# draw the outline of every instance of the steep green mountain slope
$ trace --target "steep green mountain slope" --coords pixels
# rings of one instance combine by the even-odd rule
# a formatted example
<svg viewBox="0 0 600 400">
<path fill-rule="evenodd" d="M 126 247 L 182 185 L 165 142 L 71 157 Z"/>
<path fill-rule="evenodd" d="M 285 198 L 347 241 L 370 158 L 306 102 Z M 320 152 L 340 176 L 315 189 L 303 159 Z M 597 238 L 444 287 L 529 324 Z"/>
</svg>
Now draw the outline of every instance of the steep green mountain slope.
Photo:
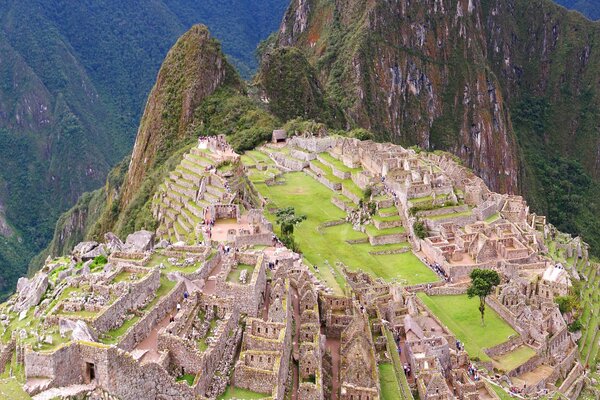
<svg viewBox="0 0 600 400">
<path fill-rule="evenodd" d="M 600 19 L 600 3 L 596 0 L 554 0 L 559 4 L 569 9 L 575 10 L 581 13 L 592 20 L 596 20 Z"/>
<path fill-rule="evenodd" d="M 279 120 L 247 96 L 245 85 L 237 73 L 225 58 L 217 41 L 210 36 L 206 27 L 197 25 L 193 27 L 181 37 L 169 52 L 161 68 L 155 85 L 151 92 L 143 115 L 131 158 L 127 158 L 111 171 L 104 187 L 92 193 L 86 193 L 72 209 L 59 219 L 51 245 L 39 258 L 45 258 L 47 254 L 62 254 L 79 241 L 91 238 L 102 238 L 105 232 L 112 231 L 123 237 L 135 230 L 157 228 L 150 211 L 151 198 L 157 187 L 181 160 L 182 155 L 197 139 L 200 134 L 225 134 L 236 149 L 243 151 L 269 138 L 273 129 L 279 126 Z"/>
<path fill-rule="evenodd" d="M 600 54 L 596 50 L 600 35 L 600 26 L 547 0 L 441 0 L 384 2 L 349 0 L 332 2 L 325 0 L 295 0 L 287 11 L 279 33 L 265 48 L 265 57 L 270 65 L 282 48 L 292 46 L 300 50 L 315 70 L 325 97 L 333 100 L 343 111 L 348 125 L 369 128 L 380 138 L 431 149 L 447 150 L 457 155 L 495 190 L 525 194 L 535 212 L 546 215 L 562 230 L 583 235 L 594 249 L 600 249 L 600 232 L 596 216 L 600 213 L 600 157 L 599 110 L 600 82 L 597 78 L 600 67 Z M 285 87 L 272 88 L 262 83 L 263 98 L 286 98 Z M 280 112 L 278 102 L 269 104 L 274 113 Z M 267 68 L 259 76 L 269 73 Z"/>
<path fill-rule="evenodd" d="M 256 65 L 254 50 L 259 41 L 277 28 L 287 0 L 272 0 L 256 3 L 245 0 L 217 1 L 168 0 L 126 1 L 6 0 L 0 4 L 0 137 L 0 298 L 11 290 L 18 276 L 25 273 L 29 259 L 48 244 L 60 213 L 72 206 L 83 192 L 95 189 L 103 183 L 109 170 L 130 151 L 146 97 L 154 82 L 160 63 L 177 38 L 195 22 L 204 21 L 219 31 L 232 60 L 248 77 Z M 237 16 L 233 25 L 231 15 Z"/>
</svg>

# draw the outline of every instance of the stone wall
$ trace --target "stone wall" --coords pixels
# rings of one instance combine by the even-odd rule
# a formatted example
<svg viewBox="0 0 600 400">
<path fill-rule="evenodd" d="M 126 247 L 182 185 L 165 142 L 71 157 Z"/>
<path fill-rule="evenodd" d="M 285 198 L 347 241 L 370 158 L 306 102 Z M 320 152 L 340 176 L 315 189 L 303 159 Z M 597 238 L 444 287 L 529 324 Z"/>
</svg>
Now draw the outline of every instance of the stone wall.
<svg viewBox="0 0 600 400">
<path fill-rule="evenodd" d="M 486 304 L 491 308 L 504 320 L 514 329 L 519 333 L 522 334 L 523 330 L 517 320 L 513 313 L 510 312 L 510 310 L 497 301 L 497 299 L 492 296 L 488 296 L 486 299 Z"/>
<path fill-rule="evenodd" d="M 48 387 L 59 387 L 82 383 L 84 379 L 83 372 L 85 366 L 81 357 L 78 343 L 74 343 L 61 347 L 52 353 L 40 353 L 29 350 L 25 352 L 25 378 L 43 377 L 52 379 Z"/>
<path fill-rule="evenodd" d="M 6 366 L 10 361 L 11 359 L 16 346 L 15 340 L 11 340 L 8 344 L 4 345 L 0 353 L 0 371 L 5 371 L 6 367 Z"/>
<path fill-rule="evenodd" d="M 507 341 L 498 345 L 488 348 L 484 349 L 484 351 L 489 357 L 493 358 L 501 356 L 516 349 L 519 346 L 523 345 L 523 338 L 519 335 L 513 337 Z"/>
<path fill-rule="evenodd" d="M 127 351 L 131 351 L 142 341 L 147 337 L 155 326 L 176 308 L 177 303 L 182 302 L 184 291 L 186 290 L 185 283 L 182 281 L 177 283 L 175 287 L 165 296 L 143 317 L 124 334 L 118 345 L 119 348 Z"/>
<path fill-rule="evenodd" d="M 257 317 L 259 308 L 262 304 L 263 296 L 266 286 L 266 279 L 264 258 L 262 255 L 257 258 L 255 267 L 249 282 L 245 284 L 228 282 L 226 280 L 230 270 L 221 271 L 217 279 L 216 288 L 217 293 L 224 297 L 234 297 L 239 304 L 241 313 L 245 314 L 252 317 Z M 239 259 L 240 255 L 235 256 Z"/>
<path fill-rule="evenodd" d="M 407 235 L 406 233 L 399 233 L 395 234 L 376 236 L 369 236 L 369 241 L 372 246 L 375 246 L 389 244 L 401 243 L 406 241 Z"/>
<path fill-rule="evenodd" d="M 305 169 L 304 172 L 319 182 L 327 187 L 331 190 L 335 191 L 339 191 L 343 188 L 342 187 L 341 183 L 337 182 L 334 182 L 336 183 L 330 181 L 321 173 L 320 177 L 314 171 Z M 319 171 L 321 170 L 316 167 L 314 168 L 318 169 Z M 313 165 L 311 162 L 311 169 Z"/>
<path fill-rule="evenodd" d="M 131 284 L 128 292 L 124 294 L 119 298 L 109 307 L 99 314 L 90 325 L 99 333 L 104 333 L 119 326 L 122 322 L 124 317 L 130 310 L 134 310 L 140 308 L 154 297 L 157 289 L 160 285 L 160 272 L 158 268 L 155 268 L 145 277 L 138 281 Z"/>
<path fill-rule="evenodd" d="M 268 246 L 272 245 L 273 241 L 273 233 L 256 233 L 258 234 L 243 235 L 239 235 L 235 237 L 234 247 L 241 248 L 247 246 L 252 246 L 261 245 Z"/>
</svg>

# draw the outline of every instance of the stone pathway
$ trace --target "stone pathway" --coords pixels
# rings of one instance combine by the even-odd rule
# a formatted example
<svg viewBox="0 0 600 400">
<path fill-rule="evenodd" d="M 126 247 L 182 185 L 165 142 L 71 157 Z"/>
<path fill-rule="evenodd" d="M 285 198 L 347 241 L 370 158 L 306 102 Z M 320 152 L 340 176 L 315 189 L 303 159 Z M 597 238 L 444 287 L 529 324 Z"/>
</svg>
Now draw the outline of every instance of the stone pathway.
<svg viewBox="0 0 600 400">
<path fill-rule="evenodd" d="M 330 350 L 332 358 L 332 387 L 331 400 L 337 400 L 340 387 L 340 378 L 339 374 L 340 358 L 340 339 L 327 338 L 326 341 L 326 348 Z"/>
<path fill-rule="evenodd" d="M 65 387 L 57 388 L 53 388 L 45 391 L 33 396 L 33 400 L 51 400 L 57 398 L 62 398 L 71 396 L 74 397 L 78 395 L 92 391 L 97 387 L 95 383 L 84 385 L 73 385 Z"/>
</svg>

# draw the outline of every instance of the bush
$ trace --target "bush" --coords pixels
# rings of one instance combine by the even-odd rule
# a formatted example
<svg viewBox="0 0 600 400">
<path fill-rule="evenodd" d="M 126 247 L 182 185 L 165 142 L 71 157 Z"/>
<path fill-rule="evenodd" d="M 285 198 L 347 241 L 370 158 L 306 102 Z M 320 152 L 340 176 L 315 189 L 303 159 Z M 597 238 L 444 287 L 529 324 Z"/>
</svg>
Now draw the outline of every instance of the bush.
<svg viewBox="0 0 600 400">
<path fill-rule="evenodd" d="M 418 238 L 423 239 L 427 237 L 428 233 L 424 223 L 420 221 L 416 221 L 413 225 L 413 229 L 415 234 Z"/>
</svg>

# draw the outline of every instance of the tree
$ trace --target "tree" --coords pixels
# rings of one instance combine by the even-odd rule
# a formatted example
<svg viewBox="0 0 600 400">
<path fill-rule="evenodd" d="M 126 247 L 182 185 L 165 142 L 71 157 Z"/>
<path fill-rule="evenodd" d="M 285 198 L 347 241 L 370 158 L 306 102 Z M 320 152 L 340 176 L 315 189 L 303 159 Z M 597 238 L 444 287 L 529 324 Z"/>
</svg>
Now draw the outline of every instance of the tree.
<svg viewBox="0 0 600 400">
<path fill-rule="evenodd" d="M 492 293 L 492 289 L 500 283 L 500 276 L 496 271 L 490 270 L 475 269 L 470 273 L 471 283 L 467 291 L 468 298 L 479 297 L 480 301 L 479 309 L 481 316 L 482 325 L 484 325 L 485 300 L 488 295 Z"/>
<path fill-rule="evenodd" d="M 414 222 L 413 227 L 415 235 L 420 239 L 424 239 L 426 238 L 428 234 L 425 224 L 421 221 L 418 220 Z"/>
<path fill-rule="evenodd" d="M 275 216 L 277 217 L 277 222 L 280 226 L 281 230 L 281 234 L 284 236 L 289 236 L 293 235 L 294 230 L 294 226 L 307 219 L 305 215 L 296 215 L 294 207 L 285 207 L 287 208 L 280 209 L 275 212 Z"/>
</svg>

